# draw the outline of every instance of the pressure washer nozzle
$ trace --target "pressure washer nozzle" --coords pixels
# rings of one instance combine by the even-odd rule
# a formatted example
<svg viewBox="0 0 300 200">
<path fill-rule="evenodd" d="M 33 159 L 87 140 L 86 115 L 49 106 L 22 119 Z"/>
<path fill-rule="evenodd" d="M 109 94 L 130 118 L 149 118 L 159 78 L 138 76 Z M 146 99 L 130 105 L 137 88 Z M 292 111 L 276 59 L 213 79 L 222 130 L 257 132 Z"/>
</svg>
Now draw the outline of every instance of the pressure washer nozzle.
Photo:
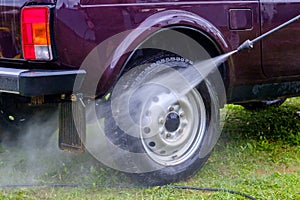
<svg viewBox="0 0 300 200">
<path fill-rule="evenodd" d="M 238 53 L 239 52 L 243 50 L 253 48 L 253 42 L 249 40 L 246 40 L 245 42 L 240 45 L 237 49 Z"/>
</svg>

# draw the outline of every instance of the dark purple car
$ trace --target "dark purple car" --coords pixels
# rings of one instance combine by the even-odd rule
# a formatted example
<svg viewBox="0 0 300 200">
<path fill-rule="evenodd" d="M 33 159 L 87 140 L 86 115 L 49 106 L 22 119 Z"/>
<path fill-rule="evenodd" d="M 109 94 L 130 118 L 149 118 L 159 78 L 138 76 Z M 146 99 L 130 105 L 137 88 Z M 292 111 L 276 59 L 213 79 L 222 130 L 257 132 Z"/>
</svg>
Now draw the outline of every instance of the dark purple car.
<svg viewBox="0 0 300 200">
<path fill-rule="evenodd" d="M 80 152 L 87 150 L 104 164 L 126 173 L 147 185 L 158 185 L 183 180 L 191 176 L 199 170 L 208 158 L 220 134 L 220 110 L 226 102 L 240 104 L 248 108 L 264 107 L 282 103 L 287 97 L 298 96 L 300 92 L 300 46 L 299 23 L 295 23 L 256 43 L 251 50 L 238 52 L 228 57 L 229 53 L 235 50 L 246 40 L 255 38 L 298 15 L 300 8 L 300 2 L 292 1 L 256 1 L 153 0 L 1 0 L 0 15 L 0 93 L 1 122 L 8 131 L 22 128 L 35 112 L 42 112 L 47 104 L 59 108 L 59 146 L 62 150 Z M 91 128 L 97 122 L 97 128 Z"/>
</svg>

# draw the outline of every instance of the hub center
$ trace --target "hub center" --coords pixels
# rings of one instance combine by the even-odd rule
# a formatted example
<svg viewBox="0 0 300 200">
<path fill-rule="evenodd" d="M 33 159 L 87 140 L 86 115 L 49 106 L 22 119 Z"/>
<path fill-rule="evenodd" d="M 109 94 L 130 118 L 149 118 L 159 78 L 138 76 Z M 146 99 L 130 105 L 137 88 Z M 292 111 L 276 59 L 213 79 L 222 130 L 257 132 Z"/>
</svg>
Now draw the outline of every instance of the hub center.
<svg viewBox="0 0 300 200">
<path fill-rule="evenodd" d="M 167 116 L 166 118 L 165 127 L 168 132 L 173 132 L 177 130 L 180 124 L 180 116 L 175 112 L 170 112 Z"/>
</svg>

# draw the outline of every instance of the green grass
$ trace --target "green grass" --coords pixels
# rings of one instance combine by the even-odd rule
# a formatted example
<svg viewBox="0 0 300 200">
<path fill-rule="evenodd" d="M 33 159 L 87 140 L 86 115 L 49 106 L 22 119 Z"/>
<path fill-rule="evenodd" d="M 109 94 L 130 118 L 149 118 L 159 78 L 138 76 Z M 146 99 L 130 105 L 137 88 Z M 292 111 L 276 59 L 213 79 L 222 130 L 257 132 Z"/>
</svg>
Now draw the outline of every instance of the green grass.
<svg viewBox="0 0 300 200">
<path fill-rule="evenodd" d="M 206 165 L 192 178 L 184 182 L 173 184 L 200 187 L 207 187 L 228 189 L 246 193 L 258 199 L 264 200 L 291 199 L 300 200 L 300 98 L 290 98 L 280 107 L 257 111 L 247 111 L 240 106 L 226 105 L 227 116 L 222 135 Z M 240 196 L 221 192 L 206 192 L 175 189 L 171 189 L 166 186 L 162 188 L 157 187 L 140 189 L 136 188 L 127 189 L 121 188 L 95 187 L 65 188 L 53 188 L 49 187 L 31 188 L 1 189 L 0 194 L 0 200 L 5 199 L 94 199 L 162 199 L 172 200 L 179 199 L 246 199 Z M 64 164 L 50 160 L 47 166 L 51 166 L 48 171 L 35 179 L 43 183 L 84 183 L 133 185 L 124 175 L 111 170 L 103 168 L 87 155 L 67 155 Z M 12 166 L 17 168 L 13 173 L 18 173 L 16 170 L 23 169 L 22 163 Z M 0 168 L 6 166 L 2 159 L 0 160 Z M 5 154 L 6 150 L 2 148 L 0 156 Z M 29 172 L 25 171 L 24 177 L 28 177 Z"/>
</svg>

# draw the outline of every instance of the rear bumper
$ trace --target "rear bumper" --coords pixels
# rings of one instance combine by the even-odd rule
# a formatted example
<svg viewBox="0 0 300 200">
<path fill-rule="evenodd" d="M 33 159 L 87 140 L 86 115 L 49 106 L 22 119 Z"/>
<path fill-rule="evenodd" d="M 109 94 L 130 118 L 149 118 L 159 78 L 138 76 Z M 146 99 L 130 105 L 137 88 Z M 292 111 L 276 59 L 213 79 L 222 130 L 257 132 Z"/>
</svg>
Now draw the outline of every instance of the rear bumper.
<svg viewBox="0 0 300 200">
<path fill-rule="evenodd" d="M 80 88 L 84 79 L 86 72 L 83 70 L 35 70 L 8 68 L 4 68 L 0 67 L 0 92 L 11 93 L 18 94 L 24 96 L 37 96 L 59 94 L 72 93 L 78 91 Z"/>
</svg>

